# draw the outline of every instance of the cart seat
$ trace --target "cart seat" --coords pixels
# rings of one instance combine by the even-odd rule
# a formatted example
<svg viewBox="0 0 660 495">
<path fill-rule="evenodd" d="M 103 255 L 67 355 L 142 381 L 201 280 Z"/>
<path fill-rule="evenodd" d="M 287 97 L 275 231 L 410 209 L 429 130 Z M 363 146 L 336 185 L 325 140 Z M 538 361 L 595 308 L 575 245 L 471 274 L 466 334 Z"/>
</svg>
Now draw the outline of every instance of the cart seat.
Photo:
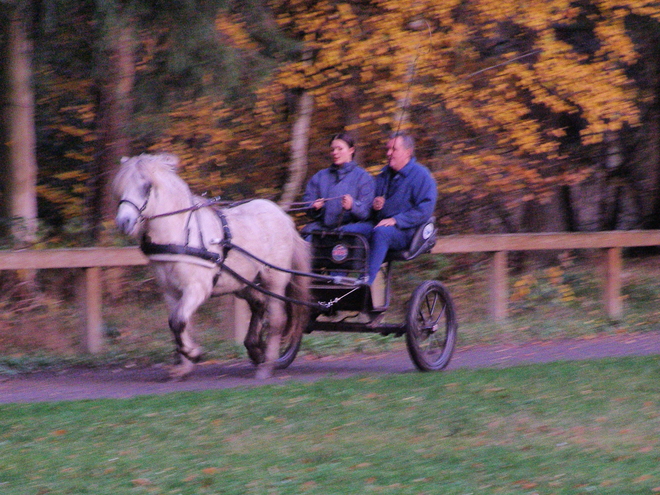
<svg viewBox="0 0 660 495">
<path fill-rule="evenodd" d="M 387 255 L 386 261 L 406 261 L 411 260 L 422 254 L 429 253 L 435 244 L 437 236 L 437 229 L 435 226 L 435 217 L 431 216 L 428 221 L 418 227 L 408 248 L 404 250 L 390 250 Z"/>
</svg>

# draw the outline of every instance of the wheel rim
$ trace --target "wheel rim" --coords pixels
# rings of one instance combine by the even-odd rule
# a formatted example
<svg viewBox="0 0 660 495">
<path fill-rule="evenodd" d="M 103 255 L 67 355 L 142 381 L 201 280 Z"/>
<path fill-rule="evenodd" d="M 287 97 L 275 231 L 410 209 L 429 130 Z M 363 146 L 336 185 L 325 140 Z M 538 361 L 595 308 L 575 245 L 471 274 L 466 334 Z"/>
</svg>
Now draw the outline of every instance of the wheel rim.
<svg viewBox="0 0 660 495">
<path fill-rule="evenodd" d="M 430 364 L 435 363 L 441 359 L 446 348 L 447 344 L 447 304 L 442 294 L 438 290 L 434 289 L 425 294 L 415 315 L 415 321 L 414 330 L 416 335 L 417 345 L 420 351 L 424 356 L 425 360 Z"/>
</svg>

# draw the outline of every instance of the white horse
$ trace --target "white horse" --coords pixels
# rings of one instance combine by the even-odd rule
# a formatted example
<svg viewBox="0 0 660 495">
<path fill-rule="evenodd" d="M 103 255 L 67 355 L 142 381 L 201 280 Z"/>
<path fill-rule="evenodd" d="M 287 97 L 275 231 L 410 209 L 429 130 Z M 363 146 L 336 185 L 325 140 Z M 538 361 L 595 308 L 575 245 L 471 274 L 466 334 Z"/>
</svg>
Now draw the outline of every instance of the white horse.
<svg viewBox="0 0 660 495">
<path fill-rule="evenodd" d="M 149 257 L 169 310 L 169 326 L 173 334 L 180 361 L 171 372 L 172 378 L 180 378 L 191 372 L 201 355 L 201 348 L 193 341 L 191 318 L 200 305 L 212 295 L 232 293 L 248 302 L 252 313 L 249 329 L 244 343 L 251 359 L 257 366 L 257 378 L 269 378 L 275 367 L 286 367 L 295 357 L 308 316 L 308 308 L 303 304 L 293 304 L 291 300 L 307 303 L 309 299 L 309 279 L 297 272 L 310 272 L 310 257 L 308 245 L 299 235 L 290 217 L 272 201 L 258 199 L 221 210 L 203 198 L 193 195 L 187 185 L 177 174 L 178 158 L 171 154 L 143 155 L 122 159 L 120 169 L 113 183 L 113 191 L 119 202 L 116 224 L 122 232 L 140 239 L 142 248 Z M 255 287 L 262 289 L 278 297 L 259 291 Z M 295 272 L 280 271 L 276 267 Z"/>
</svg>

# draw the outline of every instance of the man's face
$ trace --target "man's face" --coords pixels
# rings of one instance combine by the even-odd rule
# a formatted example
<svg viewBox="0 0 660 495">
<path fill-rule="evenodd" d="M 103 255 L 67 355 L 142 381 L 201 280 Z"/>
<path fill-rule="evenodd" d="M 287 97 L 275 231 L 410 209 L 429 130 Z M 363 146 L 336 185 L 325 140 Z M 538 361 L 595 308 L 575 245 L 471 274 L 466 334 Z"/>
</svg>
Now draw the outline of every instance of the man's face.
<svg viewBox="0 0 660 495">
<path fill-rule="evenodd" d="M 388 165 L 396 172 L 400 171 L 410 160 L 412 156 L 412 150 L 404 147 L 402 137 L 396 137 L 388 142 L 387 151 Z"/>
</svg>

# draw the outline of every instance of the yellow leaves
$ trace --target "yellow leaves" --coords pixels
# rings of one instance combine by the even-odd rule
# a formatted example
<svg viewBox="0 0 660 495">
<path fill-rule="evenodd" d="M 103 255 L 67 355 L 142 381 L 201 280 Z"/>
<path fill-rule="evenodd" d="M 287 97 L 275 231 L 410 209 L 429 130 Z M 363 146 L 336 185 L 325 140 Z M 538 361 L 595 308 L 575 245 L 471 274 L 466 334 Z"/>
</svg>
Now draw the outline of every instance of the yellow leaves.
<svg viewBox="0 0 660 495">
<path fill-rule="evenodd" d="M 246 50 L 256 51 L 259 49 L 259 45 L 252 40 L 246 29 L 245 24 L 237 15 L 230 16 L 224 13 L 217 16 L 215 23 L 216 29 L 228 37 L 236 47 Z"/>
<path fill-rule="evenodd" d="M 57 130 L 74 137 L 80 137 L 88 135 L 91 131 L 87 129 L 83 128 L 78 128 L 73 126 L 67 125 L 61 125 L 57 127 Z"/>
<path fill-rule="evenodd" d="M 76 160 L 86 163 L 93 161 L 93 157 L 89 155 L 84 154 L 73 151 L 68 151 L 65 153 L 65 157 Z"/>
<path fill-rule="evenodd" d="M 80 170 L 71 170 L 73 171 L 64 172 L 53 175 L 56 179 L 64 181 L 71 180 L 84 181 L 87 179 L 87 175 Z"/>
<path fill-rule="evenodd" d="M 634 44 L 627 34 L 625 26 L 625 19 L 614 15 L 611 21 L 605 21 L 597 24 L 594 30 L 595 34 L 599 37 L 602 43 L 602 47 L 598 54 L 605 55 L 611 55 L 622 62 L 629 65 L 634 63 L 637 59 L 637 53 L 635 49 Z"/>
</svg>

